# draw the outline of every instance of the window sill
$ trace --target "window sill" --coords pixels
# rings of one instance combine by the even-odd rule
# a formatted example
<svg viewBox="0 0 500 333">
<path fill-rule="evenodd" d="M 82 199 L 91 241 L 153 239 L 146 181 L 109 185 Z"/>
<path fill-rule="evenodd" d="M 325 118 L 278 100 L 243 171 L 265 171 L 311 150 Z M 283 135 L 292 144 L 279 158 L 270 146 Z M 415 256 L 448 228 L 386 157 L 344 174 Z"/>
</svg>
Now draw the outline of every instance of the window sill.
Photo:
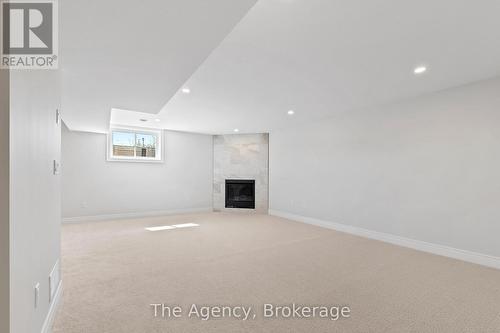
<svg viewBox="0 0 500 333">
<path fill-rule="evenodd" d="M 147 163 L 160 164 L 165 162 L 163 160 L 145 159 L 140 159 L 114 158 L 107 158 L 107 162 L 118 162 L 137 163 Z"/>
</svg>

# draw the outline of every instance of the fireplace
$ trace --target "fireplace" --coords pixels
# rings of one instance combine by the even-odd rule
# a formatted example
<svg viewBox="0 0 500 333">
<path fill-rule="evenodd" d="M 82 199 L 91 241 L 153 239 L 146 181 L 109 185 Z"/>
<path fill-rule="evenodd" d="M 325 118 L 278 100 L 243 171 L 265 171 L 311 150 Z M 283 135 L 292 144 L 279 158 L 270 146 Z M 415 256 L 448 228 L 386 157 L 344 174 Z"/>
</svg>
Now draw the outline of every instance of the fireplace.
<svg viewBox="0 0 500 333">
<path fill-rule="evenodd" d="M 236 208 L 255 209 L 255 180 L 229 179 L 225 179 L 225 208 Z"/>
</svg>

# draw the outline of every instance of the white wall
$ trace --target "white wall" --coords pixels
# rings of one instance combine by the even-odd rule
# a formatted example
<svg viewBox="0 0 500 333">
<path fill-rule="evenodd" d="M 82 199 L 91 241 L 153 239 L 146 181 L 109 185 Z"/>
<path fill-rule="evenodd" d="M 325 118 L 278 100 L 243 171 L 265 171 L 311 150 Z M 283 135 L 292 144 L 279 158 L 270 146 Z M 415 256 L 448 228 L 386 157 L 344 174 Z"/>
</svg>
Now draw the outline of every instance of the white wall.
<svg viewBox="0 0 500 333">
<path fill-rule="evenodd" d="M 286 130 L 272 132 L 270 138 L 270 209 L 274 210 L 372 230 L 451 247 L 500 257 L 500 132 L 500 79 L 494 79 L 425 96 L 391 105 L 364 110 Z"/>
<path fill-rule="evenodd" d="M 0 332 L 8 332 L 10 320 L 9 315 L 9 304 L 10 300 L 9 293 L 10 268 L 9 247 L 9 151 L 9 75 L 9 70 L 0 70 Z"/>
<path fill-rule="evenodd" d="M 11 293 L 10 297 L 11 315 L 11 332 L 20 333 L 40 333 L 49 311 L 49 274 L 60 256 L 60 222 L 61 218 L 60 195 L 60 177 L 53 175 L 53 160 L 60 160 L 60 127 L 56 123 L 55 111 L 59 106 L 59 71 L 12 71 L 10 80 L 10 219 Z M 40 282 L 40 296 L 38 308 L 34 308 L 34 285 Z"/>
<path fill-rule="evenodd" d="M 63 131 L 62 146 L 62 170 L 63 218 L 71 218 L 119 214 L 142 215 L 206 209 L 212 209 L 212 188 L 213 164 L 212 136 L 169 131 L 165 131 L 165 163 L 155 163 L 111 162 L 106 161 L 106 135 L 91 133 L 69 131 L 66 127 Z"/>
</svg>

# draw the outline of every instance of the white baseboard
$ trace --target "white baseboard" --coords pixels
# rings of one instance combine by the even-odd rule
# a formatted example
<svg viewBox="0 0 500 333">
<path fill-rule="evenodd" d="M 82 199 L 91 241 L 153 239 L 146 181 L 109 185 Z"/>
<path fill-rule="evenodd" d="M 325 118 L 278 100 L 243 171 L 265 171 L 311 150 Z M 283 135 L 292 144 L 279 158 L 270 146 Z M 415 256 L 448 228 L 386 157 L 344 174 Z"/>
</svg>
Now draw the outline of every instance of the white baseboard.
<svg viewBox="0 0 500 333">
<path fill-rule="evenodd" d="M 174 215 L 191 213 L 210 212 L 213 210 L 212 207 L 204 207 L 200 208 L 194 208 L 173 210 L 155 211 L 136 212 L 119 214 L 114 214 L 96 215 L 90 216 L 68 217 L 62 219 L 62 223 L 75 223 L 90 222 L 111 220 L 115 220 L 137 218 Z"/>
<path fill-rule="evenodd" d="M 385 242 L 413 249 L 438 255 L 452 258 L 485 266 L 500 269 L 500 258 L 488 255 L 454 248 L 442 245 L 434 244 L 389 234 L 337 223 L 327 221 L 298 215 L 282 211 L 274 210 L 269 210 L 269 215 L 281 217 L 291 220 L 331 229 L 338 231 Z"/>
<path fill-rule="evenodd" d="M 51 333 L 52 331 L 52 326 L 54 322 L 56 312 L 60 304 L 61 300 L 63 287 L 62 280 L 59 283 L 57 290 L 54 296 L 54 298 L 50 305 L 49 311 L 45 320 L 42 327 L 41 333 Z"/>
</svg>

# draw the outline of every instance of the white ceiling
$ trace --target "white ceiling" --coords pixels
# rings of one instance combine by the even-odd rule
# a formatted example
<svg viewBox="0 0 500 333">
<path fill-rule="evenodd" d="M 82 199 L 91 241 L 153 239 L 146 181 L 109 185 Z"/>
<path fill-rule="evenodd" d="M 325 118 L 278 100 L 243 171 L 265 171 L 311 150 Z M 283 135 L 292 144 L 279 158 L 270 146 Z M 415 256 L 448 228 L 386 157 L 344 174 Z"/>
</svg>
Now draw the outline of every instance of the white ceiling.
<svg viewBox="0 0 500 333">
<path fill-rule="evenodd" d="M 62 104 L 64 121 L 71 130 L 102 132 L 108 131 L 111 108 L 122 108 L 157 114 L 162 107 L 254 4 L 257 0 L 154 0 L 142 1 L 120 0 L 69 0 L 60 2 L 60 43 L 62 82 Z"/>
<path fill-rule="evenodd" d="M 88 69 L 82 56 L 73 58 L 78 65 L 71 93 L 65 95 L 65 101 L 75 107 L 74 127 L 96 126 L 102 120 L 94 117 L 100 112 L 109 114 L 110 107 L 160 114 L 145 114 L 119 111 L 113 112 L 113 122 L 135 126 L 147 126 L 206 133 L 231 133 L 235 127 L 242 132 L 263 132 L 364 107 L 398 100 L 500 75 L 500 0 L 422 0 L 418 1 L 396 0 L 375 1 L 351 0 L 260 0 L 195 72 L 195 65 L 200 59 L 201 50 L 208 50 L 220 36 L 250 4 L 232 7 L 233 19 L 215 32 L 207 33 L 212 39 L 192 37 L 184 46 L 178 35 L 166 33 L 164 53 L 129 51 L 127 58 L 120 61 L 123 67 L 113 67 L 114 72 L 109 73 L 108 65 L 115 61 L 109 57 L 106 44 L 116 31 L 106 31 L 100 40 L 99 52 L 91 56 L 93 65 Z M 241 1 L 194 1 L 187 1 L 193 15 L 201 11 L 219 19 L 216 8 Z M 142 55 L 149 62 L 162 60 L 162 66 L 135 65 Z M 195 59 L 180 61 L 186 49 L 198 49 Z M 428 72 L 420 76 L 413 75 L 413 67 L 422 64 L 428 65 Z M 192 89 L 190 94 L 176 93 L 163 108 L 160 102 L 165 102 L 184 85 Z M 94 91 L 97 98 L 89 102 L 87 89 Z M 174 1 L 164 1 L 162 6 L 167 11 Z M 131 49 L 125 39 L 118 46 Z M 128 73 L 112 78 L 126 67 Z M 295 110 L 295 116 L 286 116 L 289 109 Z M 155 24 L 146 24 L 147 30 L 157 28 Z M 121 6 L 115 12 L 129 11 Z M 82 50 L 88 43 L 77 43 Z M 138 121 L 145 117 L 150 120 L 146 123 Z M 193 75 L 186 81 L 189 69 Z M 102 48 L 107 56 L 100 57 Z M 142 92 L 132 94 L 135 88 Z M 183 20 L 198 21 L 190 17 Z M 119 84 L 119 89 L 109 88 Z M 179 65 L 183 70 L 174 71 Z"/>
</svg>

